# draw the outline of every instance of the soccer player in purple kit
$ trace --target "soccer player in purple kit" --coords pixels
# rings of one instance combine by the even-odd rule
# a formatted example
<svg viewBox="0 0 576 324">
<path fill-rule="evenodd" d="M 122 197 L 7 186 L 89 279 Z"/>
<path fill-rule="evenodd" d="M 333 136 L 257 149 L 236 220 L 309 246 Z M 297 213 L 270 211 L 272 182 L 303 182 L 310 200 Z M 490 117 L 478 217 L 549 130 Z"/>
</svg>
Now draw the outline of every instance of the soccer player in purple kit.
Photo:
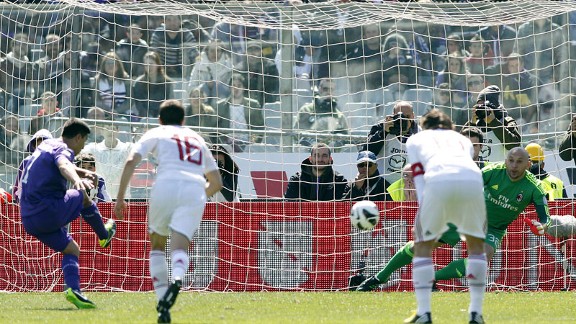
<svg viewBox="0 0 576 324">
<path fill-rule="evenodd" d="M 33 236 L 50 248 L 63 254 L 62 263 L 62 269 L 65 283 L 67 288 L 65 291 L 66 299 L 80 309 L 94 308 L 97 306 L 81 293 L 78 261 L 80 252 L 79 246 L 67 232 L 66 225 L 80 216 L 92 227 L 99 239 L 99 245 L 104 248 L 108 247 L 116 231 L 116 226 L 114 220 L 110 219 L 104 224 L 97 206 L 88 196 L 87 190 L 92 189 L 97 178 L 95 173 L 77 167 L 72 163 L 75 154 L 79 153 L 84 146 L 90 130 L 87 124 L 79 119 L 72 118 L 65 122 L 60 139 L 45 139 L 35 150 L 23 173 L 21 180 L 22 191 L 20 199 L 20 211 L 23 225 L 27 233 Z M 68 180 L 72 185 L 72 189 L 68 189 Z"/>
</svg>

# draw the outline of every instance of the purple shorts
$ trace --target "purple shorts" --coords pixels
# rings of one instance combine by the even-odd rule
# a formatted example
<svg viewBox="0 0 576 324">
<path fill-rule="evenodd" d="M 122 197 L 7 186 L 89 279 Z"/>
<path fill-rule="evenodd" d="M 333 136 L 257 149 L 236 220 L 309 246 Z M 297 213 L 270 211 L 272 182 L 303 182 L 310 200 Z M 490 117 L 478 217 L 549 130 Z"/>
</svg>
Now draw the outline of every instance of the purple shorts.
<svg viewBox="0 0 576 324">
<path fill-rule="evenodd" d="M 83 207 L 83 201 L 84 197 L 82 192 L 75 189 L 69 189 L 63 198 L 59 199 L 46 199 L 40 203 L 45 207 L 43 213 L 32 215 L 22 215 L 22 222 L 27 233 L 33 236 L 46 245 L 56 251 L 60 252 L 64 250 L 68 244 L 72 241 L 72 237 L 67 232 L 66 225 L 80 216 L 80 212 Z"/>
</svg>

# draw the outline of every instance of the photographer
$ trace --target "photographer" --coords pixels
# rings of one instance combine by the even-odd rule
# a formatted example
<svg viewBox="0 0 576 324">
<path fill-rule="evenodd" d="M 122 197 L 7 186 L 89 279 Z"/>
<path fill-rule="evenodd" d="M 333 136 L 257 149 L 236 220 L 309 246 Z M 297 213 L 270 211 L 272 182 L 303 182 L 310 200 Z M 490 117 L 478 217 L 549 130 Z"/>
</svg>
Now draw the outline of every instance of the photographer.
<svg viewBox="0 0 576 324">
<path fill-rule="evenodd" d="M 209 198 L 209 201 L 214 202 L 239 202 L 239 194 L 237 190 L 239 169 L 237 164 L 233 160 L 225 147 L 220 145 L 212 145 L 210 148 L 212 154 L 219 168 L 222 179 L 223 185 L 221 190 Z"/>
<path fill-rule="evenodd" d="M 500 89 L 494 85 L 490 85 L 481 91 L 477 98 L 476 104 L 472 108 L 471 119 L 464 126 L 477 126 L 484 134 L 484 143 L 479 156 L 486 162 L 493 162 L 504 161 L 507 151 L 521 145 L 521 137 L 515 120 L 507 114 L 506 110 L 500 103 L 499 99 L 500 93 Z"/>
<path fill-rule="evenodd" d="M 294 126 L 294 130 L 306 131 L 307 132 L 318 133 L 318 135 L 308 136 L 299 136 L 298 142 L 303 145 L 309 146 L 317 142 L 331 142 L 332 138 L 329 134 L 349 134 L 349 128 L 345 115 L 338 109 L 336 99 L 334 98 L 335 92 L 335 84 L 329 79 L 320 79 L 317 93 L 311 103 L 305 104 L 299 109 Z"/>
<path fill-rule="evenodd" d="M 397 101 L 394 107 L 393 114 L 385 117 L 385 119 L 372 126 L 367 138 L 367 143 L 363 145 L 362 151 L 368 150 L 378 156 L 379 169 L 383 170 L 383 174 L 386 180 L 386 189 L 392 183 L 400 179 L 402 170 L 407 162 L 405 143 L 410 136 L 418 132 L 418 126 L 416 122 L 412 104 L 406 101 Z"/>
</svg>

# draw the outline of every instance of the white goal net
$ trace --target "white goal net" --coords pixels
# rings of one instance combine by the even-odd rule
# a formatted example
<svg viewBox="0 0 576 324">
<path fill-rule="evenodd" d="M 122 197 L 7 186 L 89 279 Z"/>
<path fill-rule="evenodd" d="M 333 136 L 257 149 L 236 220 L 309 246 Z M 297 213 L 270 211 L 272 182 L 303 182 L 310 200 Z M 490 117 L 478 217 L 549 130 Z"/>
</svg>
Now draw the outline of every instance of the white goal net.
<svg viewBox="0 0 576 324">
<path fill-rule="evenodd" d="M 398 120 L 399 132 L 408 136 L 417 130 L 418 118 L 434 107 L 450 115 L 458 130 L 475 125 L 485 132 L 484 119 L 474 111 L 479 94 L 488 85 L 500 88 L 499 102 L 515 125 L 513 138 L 486 131 L 480 157 L 489 163 L 503 160 L 506 147 L 538 143 L 544 150 L 545 171 L 563 180 L 567 199 L 551 202 L 553 214 L 572 214 L 576 166 L 560 157 L 559 147 L 576 111 L 576 1 L 564 1 L 386 2 L 319 2 L 279 1 L 223 2 L 180 0 L 104 1 L 61 0 L 0 3 L 0 188 L 12 193 L 20 163 L 29 153 L 28 146 L 37 130 L 46 129 L 58 138 L 63 122 L 72 116 L 85 119 L 93 129 L 84 151 L 94 154 L 96 170 L 106 180 L 111 198 L 115 199 L 124 160 L 133 145 L 146 130 L 157 125 L 159 104 L 167 99 L 179 99 L 186 108 L 185 125 L 199 132 L 217 152 L 228 151 L 231 159 L 222 161 L 234 189 L 211 199 L 203 224 L 189 251 L 193 259 L 187 284 L 188 289 L 227 290 L 340 290 L 348 288 L 348 277 L 359 271 L 371 276 L 409 239 L 416 206 L 403 191 L 372 196 L 380 205 L 382 222 L 373 233 L 351 230 L 347 214 L 356 194 L 345 196 L 345 187 L 330 181 L 310 192 L 300 188 L 288 188 L 291 176 L 307 174 L 311 146 L 326 142 L 332 153 L 329 167 L 354 186 L 359 151 L 370 150 L 377 156 L 378 170 L 388 185 L 401 181 L 406 159 L 403 142 L 393 129 L 382 134 L 383 120 L 398 117 L 395 105 L 402 100 L 411 103 L 408 126 Z M 110 252 L 94 248 L 94 237 L 84 224 L 71 224 L 85 255 L 81 261 L 83 285 L 94 290 L 151 290 L 147 275 L 146 204 L 156 169 L 152 158 L 140 165 L 130 185 L 131 215 L 119 225 L 119 236 Z M 496 258 L 490 279 L 494 287 L 509 289 L 559 289 L 573 286 L 573 240 L 536 240 L 519 222 L 513 225 Z M 16 204 L 2 202 L 0 253 L 5 261 L 0 267 L 0 290 L 56 290 L 61 288 L 58 256 L 24 233 Z M 394 273 L 386 289 L 410 289 L 409 270 Z M 462 255 L 462 250 L 442 249 L 435 262 L 441 266 Z M 461 281 L 446 282 L 447 288 L 461 288 Z M 102 203 L 105 218 L 111 215 L 110 204 Z M 284 198 L 302 198 L 300 204 Z M 532 211 L 523 216 L 536 217 Z"/>
</svg>

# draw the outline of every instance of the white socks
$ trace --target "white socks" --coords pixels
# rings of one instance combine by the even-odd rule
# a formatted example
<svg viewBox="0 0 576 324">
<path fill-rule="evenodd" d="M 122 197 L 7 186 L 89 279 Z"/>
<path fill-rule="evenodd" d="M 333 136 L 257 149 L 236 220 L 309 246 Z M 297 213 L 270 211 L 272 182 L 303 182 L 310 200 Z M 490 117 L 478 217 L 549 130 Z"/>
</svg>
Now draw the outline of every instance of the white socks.
<svg viewBox="0 0 576 324">
<path fill-rule="evenodd" d="M 431 311 L 431 297 L 432 293 L 431 291 L 434 279 L 434 265 L 431 258 L 417 257 L 413 257 L 413 285 L 415 290 L 417 302 L 417 314 L 421 315 Z"/>
<path fill-rule="evenodd" d="M 483 300 L 485 291 L 487 266 L 486 254 L 481 254 L 479 255 L 471 255 L 468 257 L 468 261 L 466 269 L 467 278 L 469 283 L 470 295 L 470 301 L 469 312 L 475 312 L 482 315 Z"/>
<path fill-rule="evenodd" d="M 186 250 L 174 250 L 171 255 L 172 267 L 172 278 L 179 278 L 183 279 L 188 269 L 189 265 L 189 257 Z"/>
<path fill-rule="evenodd" d="M 152 250 L 150 251 L 149 266 L 150 273 L 158 301 L 163 297 L 168 287 L 168 275 L 167 264 L 164 251 Z"/>
</svg>

